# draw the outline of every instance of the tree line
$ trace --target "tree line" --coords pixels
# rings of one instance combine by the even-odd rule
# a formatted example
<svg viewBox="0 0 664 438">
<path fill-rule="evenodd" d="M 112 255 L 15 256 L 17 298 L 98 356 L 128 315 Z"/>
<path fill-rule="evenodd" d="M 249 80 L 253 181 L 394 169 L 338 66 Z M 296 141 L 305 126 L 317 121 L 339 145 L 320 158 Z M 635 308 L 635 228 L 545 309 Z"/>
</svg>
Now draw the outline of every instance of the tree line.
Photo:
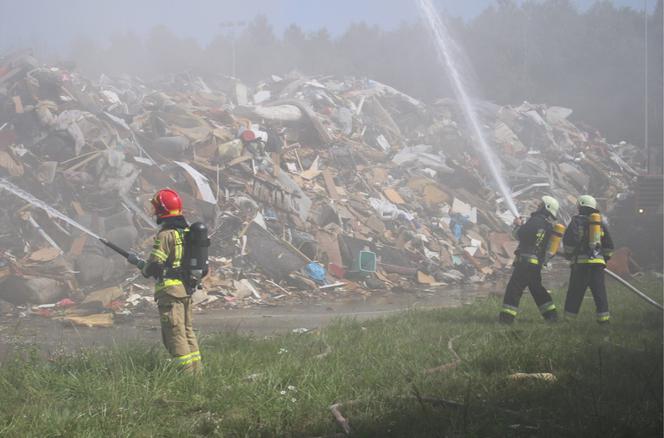
<svg viewBox="0 0 664 438">
<path fill-rule="evenodd" d="M 596 127 L 611 141 L 626 140 L 639 145 L 644 144 L 644 104 L 646 61 L 645 17 L 642 11 L 616 6 L 608 1 L 600 1 L 582 12 L 569 0 L 516 1 L 499 0 L 471 20 L 449 19 L 449 25 L 474 71 L 478 97 L 501 104 L 516 104 L 525 101 L 570 107 L 574 110 L 573 120 Z M 306 32 L 294 23 L 277 35 L 266 16 L 260 14 L 247 23 L 233 23 L 233 33 L 220 27 L 218 35 L 204 46 L 191 38 L 179 37 L 164 26 L 154 27 L 144 38 L 130 32 L 113 36 L 107 46 L 101 47 L 89 39 L 81 37 L 73 41 L 70 56 L 86 74 L 132 74 L 148 79 L 188 71 L 203 75 L 231 75 L 234 68 L 236 77 L 250 83 L 295 70 L 308 75 L 349 75 L 373 78 L 426 101 L 453 95 L 436 55 L 427 31 L 421 22 L 403 23 L 396 29 L 386 30 L 363 23 L 351 24 L 343 34 L 334 37 L 324 28 L 314 32 Z M 648 15 L 648 45 L 649 144 L 662 149 L 662 95 L 662 18 L 664 14 L 662 0 L 658 0 L 655 10 Z"/>
</svg>

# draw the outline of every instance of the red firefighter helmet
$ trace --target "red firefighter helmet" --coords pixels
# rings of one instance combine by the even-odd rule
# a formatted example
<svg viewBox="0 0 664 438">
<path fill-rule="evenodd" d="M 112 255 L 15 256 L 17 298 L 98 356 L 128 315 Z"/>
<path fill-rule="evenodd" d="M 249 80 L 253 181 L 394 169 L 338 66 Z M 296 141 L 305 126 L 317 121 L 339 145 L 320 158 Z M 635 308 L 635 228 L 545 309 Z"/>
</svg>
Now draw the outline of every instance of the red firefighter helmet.
<svg viewBox="0 0 664 438">
<path fill-rule="evenodd" d="M 151 201 L 153 208 L 153 214 L 160 218 L 167 218 L 182 215 L 182 202 L 177 192 L 170 189 L 162 189 L 157 192 Z"/>
</svg>

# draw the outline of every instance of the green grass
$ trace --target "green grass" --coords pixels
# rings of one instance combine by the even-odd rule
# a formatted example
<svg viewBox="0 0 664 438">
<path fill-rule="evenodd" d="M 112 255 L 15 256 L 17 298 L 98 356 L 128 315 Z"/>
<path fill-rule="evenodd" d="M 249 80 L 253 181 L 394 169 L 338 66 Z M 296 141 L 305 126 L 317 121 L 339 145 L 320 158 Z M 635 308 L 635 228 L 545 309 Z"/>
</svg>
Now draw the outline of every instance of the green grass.
<svg viewBox="0 0 664 438">
<path fill-rule="evenodd" d="M 458 309 L 415 311 L 370 322 L 340 321 L 317 332 L 261 339 L 233 334 L 203 337 L 202 344 L 206 370 L 199 378 L 179 374 L 167 363 L 163 347 L 139 345 L 91 351 L 44 360 L 33 351 L 18 355 L 0 366 L 0 437 L 39 437 L 266 436 L 323 436 L 341 432 L 328 409 L 332 403 L 357 400 L 340 408 L 350 423 L 354 436 L 417 436 L 662 437 L 662 313 L 612 284 L 609 291 L 612 314 L 610 327 L 595 324 L 593 300 L 585 299 L 578 320 L 549 325 L 542 321 L 529 294 L 524 296 L 518 321 L 512 328 L 496 324 L 500 300 L 492 297 Z M 557 382 L 511 381 L 506 377 L 513 372 L 553 372 Z M 427 375 L 423 370 L 454 360 L 447 343 L 455 336 L 454 348 L 463 360 L 457 368 Z M 661 280 L 643 280 L 638 285 L 661 302 Z M 415 395 L 456 401 L 460 405 L 423 403 Z M 560 306 L 564 292 L 555 290 L 555 302 Z M 328 350 L 326 357 L 315 357 Z"/>
</svg>

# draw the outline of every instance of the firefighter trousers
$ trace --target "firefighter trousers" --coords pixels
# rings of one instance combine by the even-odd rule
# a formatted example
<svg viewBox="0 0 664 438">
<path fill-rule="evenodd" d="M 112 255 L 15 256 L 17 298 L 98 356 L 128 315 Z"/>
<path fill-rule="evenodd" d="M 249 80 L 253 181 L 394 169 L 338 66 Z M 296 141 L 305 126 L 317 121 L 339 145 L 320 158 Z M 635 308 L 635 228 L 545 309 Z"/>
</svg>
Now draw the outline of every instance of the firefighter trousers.
<svg viewBox="0 0 664 438">
<path fill-rule="evenodd" d="M 557 316 L 556 309 L 551 296 L 542 284 L 541 271 L 541 266 L 522 261 L 516 263 L 510 279 L 507 286 L 499 319 L 503 322 L 510 322 L 516 317 L 520 300 L 524 290 L 527 286 L 540 312 L 546 320 L 555 320 Z"/>
<path fill-rule="evenodd" d="M 193 316 L 191 297 L 175 297 L 164 293 L 157 298 L 162 334 L 162 340 L 164 345 L 174 360 L 176 365 L 187 372 L 191 372 L 199 370 L 201 366 L 201 357 L 196 336 L 193 330 L 192 318 Z"/>
<path fill-rule="evenodd" d="M 607 322 L 609 319 L 609 307 L 605 284 L 604 264 L 574 264 L 571 269 L 568 290 L 565 302 L 565 314 L 572 316 L 576 316 L 580 309 L 581 304 L 587 288 L 590 288 L 596 306 L 597 318 L 598 322 Z"/>
</svg>

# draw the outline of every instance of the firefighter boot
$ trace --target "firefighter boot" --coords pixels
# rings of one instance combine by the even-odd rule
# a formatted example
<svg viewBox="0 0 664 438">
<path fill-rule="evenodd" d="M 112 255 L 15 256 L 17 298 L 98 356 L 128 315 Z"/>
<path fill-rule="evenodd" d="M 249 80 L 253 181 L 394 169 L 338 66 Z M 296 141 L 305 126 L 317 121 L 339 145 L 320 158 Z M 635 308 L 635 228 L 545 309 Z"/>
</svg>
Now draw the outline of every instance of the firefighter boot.
<svg viewBox="0 0 664 438">
<path fill-rule="evenodd" d="M 516 317 L 512 315 L 504 312 L 500 312 L 499 315 L 499 323 L 501 324 L 510 325 L 514 322 L 515 318 Z"/>
<path fill-rule="evenodd" d="M 556 310 L 555 309 L 546 312 L 542 315 L 546 322 L 553 323 L 557 322 L 558 320 L 558 315 Z"/>
</svg>

